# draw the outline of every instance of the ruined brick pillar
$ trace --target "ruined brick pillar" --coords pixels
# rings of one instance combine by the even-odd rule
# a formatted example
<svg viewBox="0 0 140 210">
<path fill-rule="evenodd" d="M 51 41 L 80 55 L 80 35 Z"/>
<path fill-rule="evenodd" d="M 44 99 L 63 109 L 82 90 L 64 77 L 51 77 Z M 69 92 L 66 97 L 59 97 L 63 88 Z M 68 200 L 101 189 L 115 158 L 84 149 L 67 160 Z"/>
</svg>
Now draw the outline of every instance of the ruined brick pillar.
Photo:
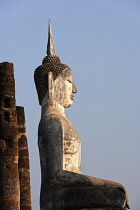
<svg viewBox="0 0 140 210">
<path fill-rule="evenodd" d="M 26 131 L 24 112 L 24 107 L 16 107 L 15 96 L 15 85 L 13 64 L 11 63 L 5 62 L 0 64 L 0 210 L 31 210 L 30 182 L 30 178 L 29 161 Z"/>
<path fill-rule="evenodd" d="M 13 64 L 11 63 L 5 62 L 0 64 L 0 209 L 3 210 L 19 210 L 20 208 L 20 201 L 19 184 L 18 161 L 18 131 L 16 111 L 15 100 L 15 86 L 14 75 Z"/>
<path fill-rule="evenodd" d="M 25 120 L 24 109 L 23 107 L 18 106 L 16 107 L 17 113 L 18 131 L 18 146 L 19 152 L 18 167 L 19 171 L 20 189 L 20 210 L 31 210 L 31 203 L 30 186 L 30 177 L 29 160 L 28 147 L 27 143 L 26 130 Z"/>
</svg>

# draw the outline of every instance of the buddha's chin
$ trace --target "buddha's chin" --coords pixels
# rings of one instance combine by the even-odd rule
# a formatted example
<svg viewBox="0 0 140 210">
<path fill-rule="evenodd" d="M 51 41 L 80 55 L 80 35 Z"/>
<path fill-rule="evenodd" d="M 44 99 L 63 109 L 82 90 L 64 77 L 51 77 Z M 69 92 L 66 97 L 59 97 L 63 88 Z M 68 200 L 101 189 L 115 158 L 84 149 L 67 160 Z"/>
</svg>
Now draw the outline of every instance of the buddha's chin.
<svg viewBox="0 0 140 210">
<path fill-rule="evenodd" d="M 65 108 L 71 107 L 73 104 L 73 100 L 70 100 L 68 104 L 65 105 Z"/>
</svg>

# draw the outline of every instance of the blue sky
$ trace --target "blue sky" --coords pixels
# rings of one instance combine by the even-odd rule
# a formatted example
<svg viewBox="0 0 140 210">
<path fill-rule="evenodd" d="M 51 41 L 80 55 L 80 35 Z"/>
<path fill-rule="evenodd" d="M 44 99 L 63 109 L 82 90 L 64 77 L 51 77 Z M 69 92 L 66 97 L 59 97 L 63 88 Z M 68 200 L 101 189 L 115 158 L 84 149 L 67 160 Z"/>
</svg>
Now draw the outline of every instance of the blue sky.
<svg viewBox="0 0 140 210">
<path fill-rule="evenodd" d="M 82 143 L 82 173 L 93 176 L 119 182 L 127 188 L 129 196 L 129 202 L 132 210 L 138 209 L 139 205 L 140 183 L 139 179 L 140 175 L 140 168 L 139 164 L 140 156 L 140 99 L 139 95 L 140 85 L 140 61 L 139 57 L 140 51 L 140 1 L 136 0 L 119 0 L 115 1 L 109 0 L 77 0 L 73 1 L 67 0 L 29 0 L 31 1 L 0 0 L 0 30 L 1 34 L 0 43 L 0 62 L 7 61 L 14 62 L 16 86 L 16 95 L 17 105 L 24 106 L 25 110 L 30 158 L 31 175 L 32 195 L 32 202 L 33 210 L 39 210 L 40 173 L 39 158 L 37 143 L 37 129 L 40 117 L 40 106 L 38 105 L 37 96 L 34 84 L 33 76 L 35 68 L 40 65 L 46 54 L 48 19 L 51 19 L 54 40 L 56 49 L 56 53 L 61 59 L 62 63 L 67 64 L 72 70 L 78 90 L 73 107 L 69 108 L 66 112 L 68 118 L 76 128 L 80 135 Z"/>
</svg>

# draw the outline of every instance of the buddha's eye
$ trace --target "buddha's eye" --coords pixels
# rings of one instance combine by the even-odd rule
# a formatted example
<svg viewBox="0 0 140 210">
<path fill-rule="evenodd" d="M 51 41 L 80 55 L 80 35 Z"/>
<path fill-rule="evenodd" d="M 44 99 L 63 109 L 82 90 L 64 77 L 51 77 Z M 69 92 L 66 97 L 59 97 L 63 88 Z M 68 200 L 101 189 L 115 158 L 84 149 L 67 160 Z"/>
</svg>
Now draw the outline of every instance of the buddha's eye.
<svg viewBox="0 0 140 210">
<path fill-rule="evenodd" d="M 73 83 L 73 78 L 70 76 L 65 79 L 70 83 Z"/>
</svg>

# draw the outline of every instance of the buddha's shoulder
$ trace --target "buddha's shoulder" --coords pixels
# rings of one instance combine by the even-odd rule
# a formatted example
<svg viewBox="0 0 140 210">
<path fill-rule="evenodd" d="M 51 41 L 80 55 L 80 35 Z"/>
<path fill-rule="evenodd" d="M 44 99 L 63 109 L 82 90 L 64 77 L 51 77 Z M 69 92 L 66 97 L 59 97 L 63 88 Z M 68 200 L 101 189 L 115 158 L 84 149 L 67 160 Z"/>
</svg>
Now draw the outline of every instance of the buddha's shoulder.
<svg viewBox="0 0 140 210">
<path fill-rule="evenodd" d="M 64 115 L 62 115 L 55 113 L 50 113 L 46 115 L 41 119 L 44 119 L 50 122 L 57 121 L 64 125 L 65 124 L 69 123 L 68 122 L 68 121 Z"/>
<path fill-rule="evenodd" d="M 67 129 L 68 128 L 69 128 L 73 129 L 74 127 L 73 126 L 68 120 L 65 115 L 63 115 L 55 113 L 50 113 L 46 115 L 45 118 L 47 121 L 51 122 L 55 122 L 56 121 L 62 124 L 63 127 Z"/>
</svg>

